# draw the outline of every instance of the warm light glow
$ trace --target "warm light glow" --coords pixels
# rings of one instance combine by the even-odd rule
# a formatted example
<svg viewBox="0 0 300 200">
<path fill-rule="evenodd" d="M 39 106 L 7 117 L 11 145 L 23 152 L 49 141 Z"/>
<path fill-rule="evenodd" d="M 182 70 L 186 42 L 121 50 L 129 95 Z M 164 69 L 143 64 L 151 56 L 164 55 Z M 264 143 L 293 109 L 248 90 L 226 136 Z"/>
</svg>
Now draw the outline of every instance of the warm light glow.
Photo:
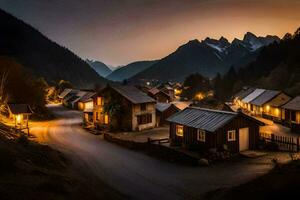
<svg viewBox="0 0 300 200">
<path fill-rule="evenodd" d="M 106 115 L 104 115 L 104 124 L 108 124 L 109 122 L 109 117 L 106 113 Z"/>
<path fill-rule="evenodd" d="M 266 111 L 269 112 L 270 108 L 270 106 L 268 104 L 266 107 Z"/>
<path fill-rule="evenodd" d="M 204 97 L 205 96 L 201 93 L 198 93 L 195 98 L 198 100 L 202 100 Z"/>
<path fill-rule="evenodd" d="M 275 115 L 278 116 L 279 116 L 280 111 L 279 110 L 277 107 L 275 110 Z"/>
<path fill-rule="evenodd" d="M 16 119 L 17 123 L 21 123 L 22 117 L 22 115 L 18 114 L 20 115 L 16 115 Z"/>
<path fill-rule="evenodd" d="M 92 101 L 90 102 L 86 102 L 85 105 L 85 109 L 93 109 L 93 102 Z"/>
<path fill-rule="evenodd" d="M 176 94 L 177 96 L 181 94 L 182 92 L 182 90 L 180 89 L 174 89 L 175 96 Z"/>
</svg>

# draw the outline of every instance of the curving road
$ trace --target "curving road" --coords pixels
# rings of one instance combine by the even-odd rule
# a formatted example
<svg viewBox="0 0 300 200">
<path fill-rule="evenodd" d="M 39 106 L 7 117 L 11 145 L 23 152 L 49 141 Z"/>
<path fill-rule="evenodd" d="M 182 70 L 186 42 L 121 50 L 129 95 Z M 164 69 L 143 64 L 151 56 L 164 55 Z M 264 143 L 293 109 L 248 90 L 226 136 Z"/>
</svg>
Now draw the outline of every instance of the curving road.
<svg viewBox="0 0 300 200">
<path fill-rule="evenodd" d="M 247 181 L 265 173 L 271 169 L 270 158 L 248 159 L 236 162 L 225 163 L 203 168 L 177 165 L 153 158 L 142 153 L 129 150 L 107 142 L 100 136 L 96 136 L 89 133 L 82 129 L 79 125 L 81 121 L 81 112 L 69 110 L 57 105 L 52 105 L 48 108 L 60 118 L 47 122 L 36 122 L 31 124 L 31 134 L 35 135 L 38 142 L 45 143 L 63 152 L 71 158 L 76 159 L 77 163 L 84 162 L 87 167 L 82 170 L 89 170 L 92 174 L 116 189 L 134 199 L 200 199 L 207 192 L 215 190 L 219 188 L 230 187 Z"/>
</svg>

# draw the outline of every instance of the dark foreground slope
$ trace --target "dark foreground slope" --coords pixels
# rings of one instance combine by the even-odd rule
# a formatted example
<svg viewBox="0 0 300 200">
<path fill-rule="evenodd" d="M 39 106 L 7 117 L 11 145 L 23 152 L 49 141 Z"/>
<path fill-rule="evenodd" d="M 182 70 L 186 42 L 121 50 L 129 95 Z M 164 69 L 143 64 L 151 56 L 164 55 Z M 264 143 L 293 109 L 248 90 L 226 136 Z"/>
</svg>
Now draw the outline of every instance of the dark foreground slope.
<svg viewBox="0 0 300 200">
<path fill-rule="evenodd" d="M 49 83 L 63 79 L 71 82 L 75 87 L 92 87 L 96 83 L 102 84 L 105 80 L 96 73 L 88 64 L 66 48 L 61 46 L 50 40 L 35 29 L 29 25 L 0 9 L 0 24 L 1 28 L 0 35 L 0 55 L 6 55 L 14 58 L 24 66 L 31 72 L 38 77 L 44 77 Z"/>
<path fill-rule="evenodd" d="M 42 199 L 46 200 L 83 199 L 125 199 L 122 195 L 108 186 L 104 184 L 93 176 L 89 175 L 88 171 L 84 172 L 80 171 L 76 168 L 74 163 L 66 159 L 63 154 L 53 149 L 48 146 L 29 141 L 24 137 L 13 137 L 2 130 L 6 129 L 1 124 L 0 131 L 0 200 L 19 200 L 23 199 L 38 200 Z"/>
</svg>

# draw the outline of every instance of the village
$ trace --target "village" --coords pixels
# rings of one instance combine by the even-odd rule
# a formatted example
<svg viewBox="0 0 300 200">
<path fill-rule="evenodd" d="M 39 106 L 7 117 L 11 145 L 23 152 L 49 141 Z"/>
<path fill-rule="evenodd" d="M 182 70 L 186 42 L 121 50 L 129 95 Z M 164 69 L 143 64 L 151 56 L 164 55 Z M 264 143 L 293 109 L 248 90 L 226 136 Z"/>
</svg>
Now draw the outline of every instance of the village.
<svg viewBox="0 0 300 200">
<path fill-rule="evenodd" d="M 82 111 L 82 127 L 94 135 L 103 135 L 106 140 L 134 149 L 150 150 L 152 144 L 161 146 L 161 151 L 174 152 L 166 159 L 175 161 L 206 165 L 215 160 L 225 160 L 240 153 L 245 156 L 261 155 L 260 151 L 277 151 L 298 152 L 300 147 L 298 134 L 300 130 L 300 97 L 292 97 L 281 91 L 261 89 L 246 87 L 232 97 L 230 102 L 225 102 L 223 107 L 215 109 L 196 106 L 195 101 L 199 101 L 199 94 L 193 99 L 186 101 L 179 98 L 182 88 L 181 83 L 172 83 L 168 82 L 151 87 L 147 84 L 138 87 L 116 83 L 110 84 L 96 91 L 87 91 L 68 88 L 58 95 L 59 102 L 67 108 Z M 155 155 L 159 156 L 160 152 L 155 151 Z M 172 150 L 163 150 L 168 148 Z M 179 154 L 184 156 L 176 156 Z"/>
</svg>

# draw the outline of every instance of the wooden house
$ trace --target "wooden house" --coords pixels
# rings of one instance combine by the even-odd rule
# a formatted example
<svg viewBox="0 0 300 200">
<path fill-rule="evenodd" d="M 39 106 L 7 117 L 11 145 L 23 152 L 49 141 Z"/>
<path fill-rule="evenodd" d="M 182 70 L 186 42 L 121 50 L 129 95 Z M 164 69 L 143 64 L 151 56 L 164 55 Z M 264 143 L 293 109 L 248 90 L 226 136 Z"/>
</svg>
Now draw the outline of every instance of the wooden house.
<svg viewBox="0 0 300 200">
<path fill-rule="evenodd" d="M 87 92 L 85 95 L 80 98 L 77 104 L 77 106 L 78 110 L 83 111 L 86 109 L 91 109 L 92 111 L 93 107 L 93 97 L 98 93 L 94 92 Z"/>
<path fill-rule="evenodd" d="M 249 94 L 240 101 L 241 105 L 241 109 L 242 108 L 247 111 L 250 112 L 252 112 L 254 108 L 253 109 L 253 104 L 249 103 L 253 100 L 259 96 L 264 92 L 265 92 L 265 89 L 255 89 L 254 91 Z"/>
<path fill-rule="evenodd" d="M 67 107 L 71 107 L 71 105 L 72 107 L 71 102 L 78 98 L 76 95 L 79 91 L 80 90 L 75 89 L 71 89 L 71 91 L 69 91 L 67 95 L 64 96 L 62 100 L 62 104 Z"/>
<path fill-rule="evenodd" d="M 286 104 L 282 106 L 283 110 L 282 120 L 291 127 L 291 131 L 293 132 L 300 133 L 300 96 L 297 96 L 287 103 Z"/>
<path fill-rule="evenodd" d="M 33 112 L 31 108 L 28 104 L 7 104 L 8 112 L 8 118 L 12 120 L 15 126 L 15 128 L 20 129 L 28 129 L 28 125 L 29 117 Z"/>
<path fill-rule="evenodd" d="M 166 120 L 167 118 L 176 113 L 180 111 L 181 110 L 174 105 L 175 104 L 165 103 L 157 103 L 156 106 L 156 126 L 162 126 L 168 124 L 168 122 Z"/>
<path fill-rule="evenodd" d="M 94 107 L 93 111 L 94 119 L 94 123 L 96 127 L 108 126 L 114 130 L 137 131 L 154 128 L 156 124 L 155 105 L 156 101 L 135 87 L 126 85 L 109 85 L 101 90 L 94 98 Z"/>
<path fill-rule="evenodd" d="M 173 115 L 166 120 L 170 122 L 170 139 L 171 145 L 180 145 L 186 148 L 207 150 L 211 148 L 221 149 L 227 146 L 228 150 L 232 152 L 238 152 L 250 149 L 255 149 L 258 147 L 259 139 L 259 126 L 265 125 L 263 123 L 240 112 L 230 112 L 206 109 L 195 107 L 189 107 Z"/>
<path fill-rule="evenodd" d="M 73 90 L 69 88 L 67 88 L 63 90 L 58 96 L 59 101 L 62 103 L 64 98 Z"/>
<path fill-rule="evenodd" d="M 251 111 L 254 115 L 258 115 L 268 119 L 270 119 L 274 121 L 281 121 L 282 115 L 281 117 L 282 113 L 281 106 L 287 103 L 291 98 L 290 96 L 281 91 L 273 90 L 265 90 L 264 92 L 257 97 L 248 103 L 253 107 Z"/>
<path fill-rule="evenodd" d="M 168 103 L 172 101 L 172 99 L 169 94 L 163 91 L 158 89 L 159 88 L 153 88 L 148 91 L 148 95 L 153 98 L 158 102 L 164 103 Z"/>
<path fill-rule="evenodd" d="M 255 90 L 255 88 L 249 87 L 243 87 L 245 88 L 241 88 L 243 89 L 241 90 L 236 94 L 233 97 L 233 103 L 239 107 L 244 107 L 242 102 L 242 98 L 243 99 Z"/>
</svg>

